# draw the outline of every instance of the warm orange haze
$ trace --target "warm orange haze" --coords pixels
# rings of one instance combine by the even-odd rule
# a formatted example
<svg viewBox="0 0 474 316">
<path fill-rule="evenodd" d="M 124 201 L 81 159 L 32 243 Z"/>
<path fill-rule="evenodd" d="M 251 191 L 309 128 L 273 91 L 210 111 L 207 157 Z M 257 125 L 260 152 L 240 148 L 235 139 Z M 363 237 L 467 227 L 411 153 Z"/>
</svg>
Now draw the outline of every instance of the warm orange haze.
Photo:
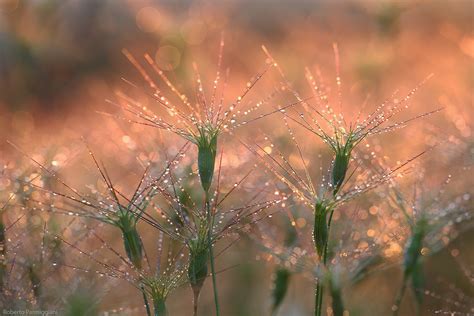
<svg viewBox="0 0 474 316">
<path fill-rule="evenodd" d="M 474 315 L 473 188 L 474 139 L 473 134 L 474 49 L 473 4 L 469 1 L 341 1 L 305 0 L 162 1 L 128 0 L 106 1 L 0 0 L 0 304 L 3 314 L 35 313 L 45 315 L 345 315 Z"/>
</svg>

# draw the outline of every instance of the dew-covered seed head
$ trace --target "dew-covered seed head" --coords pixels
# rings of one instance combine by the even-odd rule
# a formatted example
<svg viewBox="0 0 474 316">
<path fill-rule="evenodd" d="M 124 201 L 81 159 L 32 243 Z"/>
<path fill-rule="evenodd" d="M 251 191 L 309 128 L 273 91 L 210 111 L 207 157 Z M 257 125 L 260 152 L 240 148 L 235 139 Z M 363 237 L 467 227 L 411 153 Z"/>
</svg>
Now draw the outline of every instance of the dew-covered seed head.
<svg viewBox="0 0 474 316">
<path fill-rule="evenodd" d="M 188 279 L 194 295 L 194 305 L 196 309 L 197 307 L 198 301 L 201 290 L 208 273 L 208 269 L 207 264 L 209 257 L 209 249 L 206 242 L 206 239 L 198 238 L 190 241 L 189 248 L 189 258 L 188 275 Z"/>
<path fill-rule="evenodd" d="M 190 258 L 188 270 L 188 276 L 190 284 L 194 291 L 199 290 L 202 286 L 207 276 L 208 269 L 207 267 L 207 263 L 209 255 L 207 248 L 195 253 L 190 253 Z"/>
<path fill-rule="evenodd" d="M 114 221 L 114 225 L 118 227 L 121 231 L 125 249 L 127 256 L 132 263 L 137 269 L 141 269 L 142 265 L 143 255 L 143 248 L 141 239 L 136 226 L 136 219 L 133 213 L 122 208 L 117 212 L 118 218 Z"/>
<path fill-rule="evenodd" d="M 327 216 L 331 211 L 331 207 L 326 200 L 318 200 L 315 205 L 314 214 L 315 218 L 314 219 L 313 238 L 317 254 L 321 259 L 327 245 L 329 232 L 328 229 Z"/>
<path fill-rule="evenodd" d="M 349 167 L 349 162 L 351 158 L 351 148 L 344 147 L 337 150 L 335 156 L 332 168 L 331 179 L 333 190 L 334 196 L 338 192 L 342 185 L 345 179 L 347 171 Z"/>
<path fill-rule="evenodd" d="M 198 149 L 198 166 L 201 183 L 203 188 L 206 193 L 208 192 L 212 183 L 213 176 L 214 172 L 217 149 L 217 141 L 219 130 L 211 126 L 204 126 L 199 129 L 199 134 L 196 138 L 196 142 Z"/>
<path fill-rule="evenodd" d="M 126 231 L 122 229 L 122 235 L 124 243 L 125 250 L 129 259 L 132 263 L 137 269 L 141 269 L 142 265 L 143 255 L 142 241 L 136 227 Z"/>
</svg>

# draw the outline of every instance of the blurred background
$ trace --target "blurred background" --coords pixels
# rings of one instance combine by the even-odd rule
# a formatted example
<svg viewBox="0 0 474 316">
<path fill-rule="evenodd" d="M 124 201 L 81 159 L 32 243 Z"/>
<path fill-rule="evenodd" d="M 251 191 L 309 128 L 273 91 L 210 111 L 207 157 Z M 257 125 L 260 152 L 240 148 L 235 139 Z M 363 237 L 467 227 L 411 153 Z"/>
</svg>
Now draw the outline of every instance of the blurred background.
<svg viewBox="0 0 474 316">
<path fill-rule="evenodd" d="M 472 30 L 472 1 L 313 1 L 158 1 L 87 0 L 81 1 L 28 1 L 2 0 L 0 4 L 0 81 L 1 128 L 10 133 L 30 133 L 49 125 L 59 118 L 64 123 L 71 113 L 90 114 L 91 110 L 101 106 L 120 77 L 136 74 L 121 52 L 122 47 L 140 55 L 146 52 L 154 56 L 160 65 L 171 68 L 181 80 L 191 73 L 190 61 L 198 60 L 204 69 L 216 63 L 219 37 L 223 31 L 226 40 L 225 59 L 232 62 L 232 78 L 246 78 L 254 74 L 265 57 L 259 47 L 266 44 L 284 66 L 291 80 L 300 77 L 305 66 L 319 65 L 333 70 L 332 42 L 338 42 L 340 49 L 343 77 L 349 88 L 365 95 L 384 96 L 384 92 L 406 87 L 412 87 L 430 73 L 435 75 L 428 89 L 438 91 L 430 102 L 454 103 L 458 108 L 455 120 L 458 127 L 463 128 L 470 116 L 471 94 L 473 79 L 474 40 Z"/>
<path fill-rule="evenodd" d="M 464 175 L 471 173 L 474 151 L 473 133 L 474 49 L 474 2 L 469 0 L 446 1 L 442 0 L 387 1 L 353 0 L 340 1 L 320 0 L 236 0 L 214 1 L 76 0 L 0 0 L 0 150 L 7 157 L 14 155 L 6 140 L 13 141 L 32 153 L 42 152 L 46 156 L 44 148 L 54 145 L 62 155 L 54 157 L 60 164 L 75 151 L 64 147 L 67 142 L 86 136 L 104 151 L 103 155 L 112 160 L 116 151 L 109 150 L 115 141 L 131 150 L 126 157 L 120 156 L 120 163 L 126 164 L 134 159 L 135 147 L 123 136 L 153 138 L 154 131 L 144 128 L 131 127 L 126 131 L 111 123 L 101 112 L 111 113 L 115 110 L 104 100 L 113 98 L 114 92 L 126 86 L 121 78 L 143 82 L 137 72 L 121 52 L 125 48 L 137 57 L 147 53 L 183 89 L 192 93 L 193 73 L 192 62 L 197 63 L 209 88 L 216 70 L 220 37 L 225 38 L 224 63 L 230 70 L 228 95 L 230 100 L 241 92 L 249 78 L 262 69 L 267 59 L 260 46 L 267 47 L 284 71 L 289 81 L 302 91 L 307 88 L 304 75 L 305 67 L 318 67 L 330 86 L 335 83 L 336 71 L 334 60 L 333 42 L 339 47 L 344 109 L 353 114 L 369 95 L 371 105 L 380 104 L 397 89 L 407 93 L 431 74 L 435 75 L 418 90 L 407 115 L 426 112 L 443 106 L 442 112 L 382 141 L 375 141 L 375 145 L 394 161 L 412 156 L 427 146 L 444 143 L 428 163 L 429 183 L 439 183 L 449 174 L 454 174 L 456 194 L 472 193 L 473 181 Z M 454 241 L 454 245 L 439 252 L 427 264 L 428 286 L 433 294 L 423 315 L 442 314 L 469 315 L 472 311 L 474 291 L 473 286 L 474 256 L 471 247 L 474 235 L 471 228 Z M 220 284 L 224 315 L 263 315 L 268 312 L 271 272 L 257 250 L 242 240 L 219 265 L 222 270 L 238 261 L 238 267 L 222 273 Z M 392 275 L 382 273 L 357 288 L 357 295 L 346 296 L 353 315 L 388 315 L 401 273 L 395 268 Z M 310 315 L 312 303 L 312 281 L 296 275 L 280 315 Z M 140 303 L 129 303 L 126 285 L 121 293 L 100 294 L 99 310 L 110 312 L 117 308 L 132 309 L 122 313 L 140 315 Z M 171 315 L 189 315 L 191 294 L 186 285 L 169 299 Z M 213 304 L 208 280 L 202 302 L 203 315 L 210 315 Z M 267 133 L 284 133 L 286 128 L 276 127 L 271 119 L 256 124 Z M 271 79 L 260 84 L 267 94 L 271 92 L 271 85 L 281 80 L 276 74 L 270 74 Z M 399 256 L 402 248 L 391 244 L 387 257 Z M 465 302 L 460 308 L 445 307 L 448 299 Z M 378 212 L 360 214 L 363 221 Z M 141 140 L 148 149 L 153 147 L 152 141 Z M 408 303 L 406 316 L 415 309 Z M 457 256 L 462 267 L 452 263 Z M 239 135 L 245 139 L 249 133 L 244 131 Z M 364 309 L 366 304 L 374 305 L 370 310 Z M 253 163 L 247 156 L 244 163 Z M 284 105 L 292 100 L 280 100 Z"/>
</svg>

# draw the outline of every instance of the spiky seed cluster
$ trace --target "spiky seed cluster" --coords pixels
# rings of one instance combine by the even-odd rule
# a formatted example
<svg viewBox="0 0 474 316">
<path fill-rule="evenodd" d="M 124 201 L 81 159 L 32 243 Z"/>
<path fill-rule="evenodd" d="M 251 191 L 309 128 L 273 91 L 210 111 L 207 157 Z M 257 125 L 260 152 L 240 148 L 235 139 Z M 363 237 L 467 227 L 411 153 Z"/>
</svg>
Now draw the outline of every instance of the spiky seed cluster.
<svg viewBox="0 0 474 316">
<path fill-rule="evenodd" d="M 151 299 L 153 304 L 154 316 L 168 316 L 168 311 L 166 305 L 166 301 L 169 294 L 184 283 L 186 267 L 174 266 L 170 263 L 164 272 L 159 271 L 155 274 L 151 276 L 143 276 L 141 279 L 141 283 L 146 293 Z"/>
<path fill-rule="evenodd" d="M 253 77 L 247 84 L 243 92 L 228 106 L 224 106 L 224 95 L 219 99 L 217 93 L 220 84 L 222 57 L 224 42 L 221 40 L 216 77 L 213 84 L 212 95 L 210 102 L 206 99 L 200 75 L 194 63 L 194 68 L 196 75 L 196 94 L 197 102 L 194 106 L 189 102 L 189 98 L 177 88 L 157 66 L 149 56 L 145 54 L 145 59 L 152 70 L 163 82 L 171 92 L 179 97 L 180 104 L 175 104 L 168 100 L 146 69 L 128 51 L 124 51 L 125 55 L 142 76 L 152 90 L 152 98 L 163 108 L 170 117 L 168 121 L 157 115 L 147 108 L 122 93 L 117 95 L 123 103 L 119 104 L 109 101 L 135 117 L 141 121 L 128 121 L 152 126 L 172 132 L 199 146 L 200 138 L 206 134 L 214 135 L 224 130 L 231 130 L 236 127 L 266 116 L 277 111 L 260 115 L 254 119 L 238 122 L 238 115 L 247 116 L 260 108 L 262 102 L 257 102 L 255 106 L 242 112 L 237 111 L 245 97 L 268 70 L 271 65 L 267 65 L 264 70 Z M 213 136 L 207 135 L 204 137 L 210 140 Z M 134 83 L 126 82 L 138 88 Z M 177 122 L 172 122 L 177 118 Z"/>
<path fill-rule="evenodd" d="M 122 104 L 115 104 L 125 111 L 134 115 L 137 121 L 131 120 L 128 121 L 151 126 L 169 131 L 191 142 L 197 146 L 198 156 L 198 171 L 206 199 L 208 228 L 208 251 L 210 258 L 214 289 L 216 293 L 216 287 L 212 245 L 212 233 L 214 221 L 210 213 L 209 205 L 210 199 L 209 191 L 211 187 L 214 174 L 218 141 L 218 137 L 224 130 L 228 131 L 276 112 L 262 114 L 255 118 L 238 122 L 236 109 L 253 87 L 267 71 L 271 65 L 267 65 L 264 71 L 256 75 L 247 85 L 244 91 L 228 108 L 224 110 L 224 92 L 221 98 L 217 101 L 217 92 L 221 75 L 222 54 L 225 41 L 221 40 L 218 59 L 217 72 L 213 87 L 211 101 L 207 102 L 197 64 L 193 64 L 196 75 L 196 94 L 197 104 L 193 106 L 186 95 L 178 90 L 147 54 L 145 59 L 156 75 L 160 77 L 172 93 L 176 94 L 181 102 L 180 106 L 173 104 L 163 94 L 156 83 L 145 69 L 129 52 L 123 51 L 126 56 L 139 72 L 152 90 L 152 96 L 169 116 L 171 120 L 165 120 L 122 93 L 117 94 Z M 247 116 L 258 109 L 265 101 L 260 101 L 254 106 L 244 111 L 243 115 Z M 192 260 L 197 262 L 202 265 L 201 258 L 204 253 L 200 252 L 190 252 Z M 216 314 L 219 314 L 217 295 L 215 295 Z M 191 275 L 190 280 L 194 290 L 193 282 L 196 282 Z M 177 123 L 171 122 L 178 118 Z M 195 260 L 193 260 L 193 256 L 197 256 Z M 133 86 L 137 86 L 127 81 Z M 190 114 L 185 113 L 190 110 Z"/>
<path fill-rule="evenodd" d="M 445 187 L 451 182 L 451 175 L 450 174 L 433 198 L 427 199 L 427 194 L 433 194 L 433 192 L 428 192 L 424 194 L 418 194 L 417 188 L 418 182 L 415 186 L 415 193 L 413 201 L 408 201 L 397 187 L 397 183 L 393 182 L 390 194 L 391 200 L 398 211 L 401 211 L 410 229 L 410 234 L 404 248 L 402 267 L 403 271 L 403 278 L 400 290 L 397 296 L 393 307 L 394 315 L 399 313 L 400 307 L 408 282 L 410 282 L 412 287 L 417 306 L 419 312 L 423 302 L 424 290 L 423 259 L 423 248 L 428 247 L 432 248 L 426 252 L 435 252 L 446 245 L 446 242 L 440 243 L 438 233 L 444 230 L 448 231 L 453 221 L 452 218 L 456 218 L 458 222 L 473 217 L 469 213 L 469 208 L 464 204 L 470 199 L 469 195 L 462 198 L 455 199 L 455 202 L 449 201 L 446 206 L 441 200 L 440 195 L 445 191 Z M 434 201 L 428 203 L 425 201 Z"/>
<path fill-rule="evenodd" d="M 369 183 L 355 186 L 353 191 L 341 194 L 341 190 L 347 180 L 347 174 L 351 163 L 353 151 L 367 136 L 386 132 L 403 126 L 414 119 L 426 116 L 438 111 L 438 110 L 423 114 L 411 119 L 396 123 L 388 124 L 389 120 L 408 106 L 408 101 L 416 91 L 418 87 L 413 90 L 400 102 L 384 103 L 380 106 L 365 119 L 360 121 L 360 111 L 355 123 L 347 124 L 342 114 L 336 114 L 330 105 L 327 93 L 324 86 L 320 87 L 311 72 L 307 69 L 307 80 L 316 99 L 317 107 L 304 101 L 288 81 L 283 72 L 266 48 L 264 47 L 265 52 L 271 61 L 278 69 L 283 80 L 283 87 L 292 92 L 295 98 L 302 103 L 307 113 L 297 111 L 293 108 L 288 111 L 283 112 L 284 121 L 297 148 L 305 171 L 305 176 L 300 176 L 286 158 L 278 152 L 279 159 L 273 157 L 259 146 L 261 153 L 251 147 L 251 150 L 265 160 L 266 166 L 294 192 L 314 209 L 314 221 L 313 234 L 314 246 L 322 262 L 326 267 L 329 232 L 333 213 L 337 206 L 343 202 L 388 181 L 394 172 L 382 173 L 380 177 L 373 177 Z M 321 187 L 322 194 L 316 191 L 311 179 L 311 175 L 292 131 L 287 122 L 289 119 L 314 134 L 326 143 L 333 153 L 330 175 L 330 179 L 326 184 L 323 180 Z M 315 315 L 320 315 L 322 308 L 323 290 L 322 285 L 317 282 Z M 336 81 L 339 94 L 339 105 L 342 106 L 341 87 L 341 80 L 339 74 L 339 59 L 337 45 L 334 46 L 337 74 Z M 333 192 L 330 196 L 324 193 L 330 190 Z M 331 132 L 327 132 L 324 126 L 328 126 Z"/>
</svg>

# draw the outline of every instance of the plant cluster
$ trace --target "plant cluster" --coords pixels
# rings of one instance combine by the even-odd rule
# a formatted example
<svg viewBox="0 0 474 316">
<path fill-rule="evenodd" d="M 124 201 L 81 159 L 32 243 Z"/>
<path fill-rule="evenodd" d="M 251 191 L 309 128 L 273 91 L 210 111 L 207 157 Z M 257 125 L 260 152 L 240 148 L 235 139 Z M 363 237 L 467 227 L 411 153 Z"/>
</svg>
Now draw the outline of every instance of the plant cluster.
<svg viewBox="0 0 474 316">
<path fill-rule="evenodd" d="M 48 279 L 79 278 L 80 273 L 103 276 L 130 284 L 143 299 L 143 308 L 148 316 L 168 315 L 167 299 L 175 290 L 188 283 L 193 293 L 193 314 L 198 315 L 199 300 L 205 281 L 211 277 L 215 315 L 222 314 L 215 259 L 240 239 L 248 237 L 259 245 L 262 255 L 274 263 L 270 312 L 277 315 L 295 276 L 301 274 L 314 281 L 314 316 L 326 314 L 324 306 L 336 316 L 342 316 L 349 308 L 343 293 L 386 265 L 381 242 L 371 242 L 362 250 L 346 241 L 356 239 L 357 221 L 344 228 L 334 219 L 346 216 L 347 210 L 358 207 L 354 201 L 372 191 L 383 197 L 388 211 L 400 213 L 408 227 L 401 267 L 403 279 L 392 308 L 394 315 L 398 315 L 408 283 L 412 285 L 418 313 L 421 313 L 424 293 L 423 257 L 445 248 L 449 243 L 442 238 L 472 219 L 468 193 L 446 206 L 439 196 L 424 199 L 417 193 L 411 202 L 400 189 L 399 178 L 409 178 L 414 172 L 412 166 L 415 160 L 423 159 L 427 149 L 389 167 L 375 152 L 368 152 L 369 138 L 397 130 L 439 111 L 435 110 L 404 119 L 397 119 L 408 106 L 419 86 L 400 98 L 392 97 L 365 116 L 363 107 L 354 118 L 342 112 L 342 84 L 339 73 L 339 55 L 335 45 L 337 99 L 332 102 L 329 89 L 318 74 L 306 68 L 305 77 L 313 97 L 304 98 L 290 82 L 278 64 L 264 46 L 267 62 L 264 68 L 247 83 L 242 93 L 227 105 L 224 96 L 228 72 L 222 70 L 224 42 L 221 40 L 216 73 L 210 95 L 206 95 L 200 72 L 195 64 L 195 101 L 180 90 L 148 54 L 142 63 L 128 51 L 123 52 L 149 87 L 143 89 L 137 84 L 125 79 L 126 85 L 147 95 L 159 109 L 155 112 L 127 93 L 118 91 L 115 100 L 108 100 L 119 112 L 106 114 L 117 121 L 158 129 L 170 143 L 157 148 L 157 158 L 139 162 L 139 176 L 134 185 L 121 180 L 120 173 L 128 172 L 119 168 L 110 170 L 92 150 L 86 139 L 82 147 L 88 153 L 97 181 L 92 185 L 73 185 L 63 177 L 56 163 L 35 158 L 15 144 L 11 143 L 29 162 L 26 170 L 5 168 L 2 177 L 10 184 L 2 188 L 3 203 L 0 212 L 0 291 L 2 303 L 19 306 L 26 297 L 31 306 L 55 306 L 60 304 L 44 297 Z M 269 116 L 285 128 L 285 137 L 275 140 L 275 135 L 242 140 L 235 133 Z M 71 315 L 97 314 L 97 302 L 78 287 L 67 300 L 65 313 Z M 243 143 L 247 153 L 256 161 L 247 173 L 227 168 L 223 163 L 228 155 L 242 155 L 224 149 L 224 138 L 234 148 Z M 271 69 L 276 70 L 279 82 L 270 95 L 255 101 L 245 99 Z M 17 255 L 27 239 L 32 244 L 40 242 L 39 253 Z M 304 142 L 322 144 L 317 156 L 305 153 Z M 281 106 L 275 100 L 279 95 L 293 100 Z M 82 259 L 72 264 L 65 253 L 73 253 Z M 61 276 L 62 269 L 73 269 L 74 276 Z M 109 231 L 114 238 L 109 242 L 102 231 Z M 218 243 L 229 243 L 217 253 Z M 57 221 L 64 217 L 71 219 L 64 224 Z M 81 311 L 81 302 L 91 307 Z M 277 213 L 276 220 L 267 220 Z M 103 252 L 114 258 L 104 258 Z"/>
</svg>

